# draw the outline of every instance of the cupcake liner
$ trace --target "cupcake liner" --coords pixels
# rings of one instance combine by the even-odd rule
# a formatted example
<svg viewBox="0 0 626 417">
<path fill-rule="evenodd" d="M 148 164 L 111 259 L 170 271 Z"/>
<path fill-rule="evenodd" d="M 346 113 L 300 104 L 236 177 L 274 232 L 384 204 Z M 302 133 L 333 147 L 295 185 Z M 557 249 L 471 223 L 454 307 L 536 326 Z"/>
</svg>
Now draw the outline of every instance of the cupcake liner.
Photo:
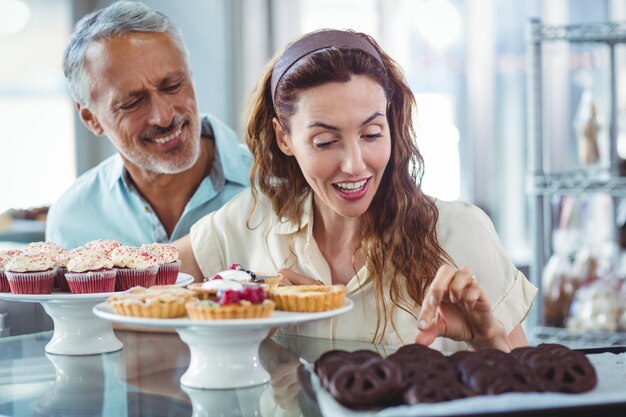
<svg viewBox="0 0 626 417">
<path fill-rule="evenodd" d="M 136 286 L 140 286 L 146 288 L 153 286 L 156 282 L 156 275 L 159 268 L 158 264 L 151 267 L 142 269 L 122 268 L 117 269 L 117 276 L 116 280 L 115 291 L 123 291 Z"/>
<path fill-rule="evenodd" d="M 55 269 L 51 269 L 46 271 L 28 272 L 19 272 L 5 271 L 9 284 L 12 293 L 19 294 L 48 294 L 52 293 L 55 277 L 57 273 Z"/>
<path fill-rule="evenodd" d="M 176 283 L 181 263 L 179 259 L 173 262 L 160 265 L 156 277 L 156 285 L 172 285 Z"/>
<path fill-rule="evenodd" d="M 109 270 L 90 271 L 78 273 L 72 272 L 68 272 L 65 274 L 65 278 L 70 289 L 73 294 L 100 293 L 113 292 L 115 291 L 116 278 L 116 269 L 107 269 Z"/>
<path fill-rule="evenodd" d="M 0 271 L 0 292 L 11 292 L 11 291 L 7 277 L 4 271 Z"/>
<path fill-rule="evenodd" d="M 56 272 L 55 287 L 57 287 L 62 291 L 66 292 L 70 292 L 71 290 L 66 279 L 65 275 L 67 272 L 67 268 L 65 267 L 61 267 L 57 266 L 56 268 L 55 266 Z"/>
</svg>

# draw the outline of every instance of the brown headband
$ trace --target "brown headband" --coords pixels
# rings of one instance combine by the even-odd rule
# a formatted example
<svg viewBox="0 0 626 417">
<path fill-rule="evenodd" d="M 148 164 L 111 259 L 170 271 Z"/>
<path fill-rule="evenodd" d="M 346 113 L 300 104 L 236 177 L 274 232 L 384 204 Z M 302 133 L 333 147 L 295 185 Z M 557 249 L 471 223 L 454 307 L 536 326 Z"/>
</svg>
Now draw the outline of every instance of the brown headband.
<svg viewBox="0 0 626 417">
<path fill-rule="evenodd" d="M 362 50 L 372 56 L 384 66 L 383 62 L 377 50 L 370 42 L 353 32 L 340 30 L 324 29 L 309 34 L 292 43 L 277 60 L 272 73 L 271 84 L 272 99 L 275 100 L 277 87 L 283 76 L 295 63 L 305 56 L 319 50 L 331 47 L 344 47 Z"/>
</svg>

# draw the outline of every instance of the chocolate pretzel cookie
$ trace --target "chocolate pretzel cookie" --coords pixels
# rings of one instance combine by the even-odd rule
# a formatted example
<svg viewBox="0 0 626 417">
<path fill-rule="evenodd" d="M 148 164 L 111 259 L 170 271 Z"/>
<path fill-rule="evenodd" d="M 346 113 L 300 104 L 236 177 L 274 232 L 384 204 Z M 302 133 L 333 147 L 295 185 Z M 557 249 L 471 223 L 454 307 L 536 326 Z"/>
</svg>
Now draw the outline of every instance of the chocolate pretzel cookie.
<svg viewBox="0 0 626 417">
<path fill-rule="evenodd" d="M 520 364 L 532 370 L 539 376 L 542 386 L 546 391 L 569 393 L 578 393 L 588 391 L 597 385 L 597 376 L 595 370 L 585 355 L 582 353 L 557 344 L 541 344 L 535 348 L 525 347 L 515 349 L 511 352 L 511 356 L 517 359 Z"/>
<path fill-rule="evenodd" d="M 332 350 L 322 354 L 315 363 L 314 369 L 320 380 L 321 385 L 325 388 L 328 388 L 330 380 L 336 371 L 337 371 L 343 366 L 353 364 L 360 364 L 372 358 L 380 358 L 379 354 L 373 351 L 367 350 L 359 350 L 352 352 L 341 350 Z"/>
<path fill-rule="evenodd" d="M 371 358 L 364 363 L 347 365 L 342 366 L 330 379 L 329 390 L 336 400 L 347 407 L 356 408 L 362 408 L 384 406 L 399 404 L 404 385 L 402 379 L 402 373 L 400 367 L 393 362 L 380 358 Z"/>
</svg>

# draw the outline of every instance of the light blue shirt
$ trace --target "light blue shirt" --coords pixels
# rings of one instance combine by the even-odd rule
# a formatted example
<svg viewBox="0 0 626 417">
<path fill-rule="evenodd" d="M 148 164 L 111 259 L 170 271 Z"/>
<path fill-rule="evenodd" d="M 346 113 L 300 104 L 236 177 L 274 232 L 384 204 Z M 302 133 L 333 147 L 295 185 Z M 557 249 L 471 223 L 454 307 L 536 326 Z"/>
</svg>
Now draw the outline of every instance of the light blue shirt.
<svg viewBox="0 0 626 417">
<path fill-rule="evenodd" d="M 130 179 L 119 154 L 115 154 L 81 176 L 76 181 L 49 210 L 46 228 L 46 240 L 52 241 L 68 249 L 80 246 L 94 239 L 115 239 L 127 245 L 139 245 L 144 243 L 173 241 L 189 233 L 190 227 L 198 220 L 208 213 L 217 209 L 249 185 L 249 172 L 252 161 L 250 153 L 246 146 L 240 143 L 232 130 L 211 115 L 202 115 L 202 136 L 214 136 L 216 156 L 210 174 L 204 178 L 185 208 L 171 236 L 168 237 L 165 229 L 150 205 L 139 193 Z"/>
</svg>

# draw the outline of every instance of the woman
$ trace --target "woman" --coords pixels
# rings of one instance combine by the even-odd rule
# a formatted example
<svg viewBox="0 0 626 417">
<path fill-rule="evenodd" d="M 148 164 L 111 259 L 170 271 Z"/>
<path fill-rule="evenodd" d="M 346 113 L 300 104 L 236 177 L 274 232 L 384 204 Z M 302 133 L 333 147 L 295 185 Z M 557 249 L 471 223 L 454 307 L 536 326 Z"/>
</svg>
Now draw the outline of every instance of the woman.
<svg viewBox="0 0 626 417">
<path fill-rule="evenodd" d="M 196 276 L 209 276 L 235 262 L 257 271 L 282 270 L 286 284 L 308 284 L 320 280 L 327 284 L 345 284 L 355 309 L 335 319 L 297 327 L 300 334 L 394 344 L 417 341 L 447 351 L 493 347 L 507 351 L 527 343 L 520 324 L 528 312 L 536 290 L 514 267 L 503 252 L 491 223 L 483 212 L 469 204 L 439 202 L 423 194 L 419 186 L 424 162 L 416 146 L 412 123 L 415 101 L 398 65 L 369 36 L 349 31 L 325 30 L 308 34 L 293 43 L 269 65 L 254 94 L 247 129 L 247 143 L 254 156 L 251 190 L 242 192 L 224 208 L 203 218 L 192 228 L 190 236 L 178 242 L 185 269 Z"/>
</svg>

